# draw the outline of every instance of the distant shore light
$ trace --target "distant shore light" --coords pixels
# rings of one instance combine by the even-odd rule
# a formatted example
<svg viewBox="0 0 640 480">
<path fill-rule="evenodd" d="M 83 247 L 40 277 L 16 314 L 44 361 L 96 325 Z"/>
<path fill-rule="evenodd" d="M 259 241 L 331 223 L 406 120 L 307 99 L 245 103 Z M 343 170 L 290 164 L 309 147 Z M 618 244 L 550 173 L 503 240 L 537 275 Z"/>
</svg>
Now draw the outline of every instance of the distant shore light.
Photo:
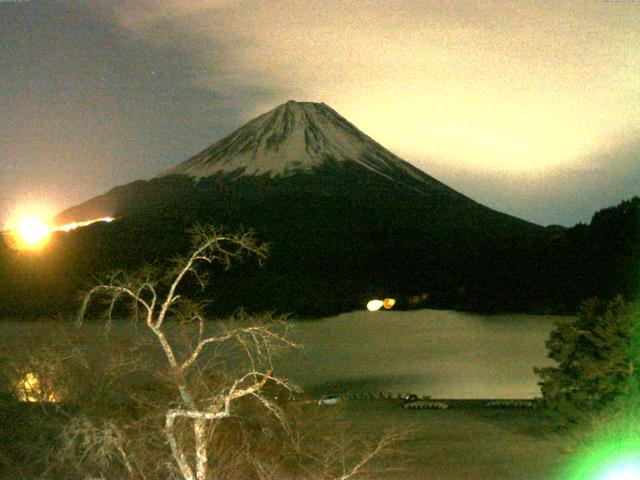
<svg viewBox="0 0 640 480">
<path fill-rule="evenodd" d="M 383 307 L 388 310 L 392 308 L 396 304 L 396 300 L 392 298 L 385 298 L 383 301 Z"/>
<path fill-rule="evenodd" d="M 382 308 L 384 304 L 384 302 L 380 300 L 375 299 L 370 301 L 367 304 L 367 310 L 373 312 L 380 310 L 380 308 Z"/>
</svg>

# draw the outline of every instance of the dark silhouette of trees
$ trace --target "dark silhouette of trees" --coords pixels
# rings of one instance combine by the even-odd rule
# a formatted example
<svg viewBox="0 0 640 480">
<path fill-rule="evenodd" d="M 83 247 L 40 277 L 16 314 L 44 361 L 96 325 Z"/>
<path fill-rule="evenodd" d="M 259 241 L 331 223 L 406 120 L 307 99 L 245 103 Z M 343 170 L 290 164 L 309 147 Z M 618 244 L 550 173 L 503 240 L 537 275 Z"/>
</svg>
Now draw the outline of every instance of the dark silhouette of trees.
<svg viewBox="0 0 640 480">
<path fill-rule="evenodd" d="M 174 211 L 160 201 L 145 211 L 134 211 L 110 224 L 93 225 L 77 231 L 55 234 L 46 250 L 36 255 L 14 252 L 0 245 L 0 314 L 6 316 L 44 315 L 77 308 L 77 292 L 103 271 L 136 268 L 144 264 L 164 265 L 175 254 L 187 254 L 190 240 L 184 231 L 196 221 L 225 225 L 231 229 L 252 228 L 271 245 L 270 262 L 262 269 L 250 261 L 228 272 L 217 272 L 222 280 L 200 294 L 200 299 L 215 299 L 216 315 L 228 315 L 241 305 L 251 312 L 270 311 L 293 313 L 306 318 L 331 315 L 361 307 L 373 296 L 393 296 L 399 300 L 396 308 L 417 308 L 408 299 L 427 293 L 429 299 L 418 307 L 482 311 L 532 311 L 574 313 L 587 298 L 611 299 L 618 293 L 630 300 L 640 294 L 640 200 L 639 196 L 595 213 L 591 222 L 568 228 L 556 227 L 520 229 L 453 209 L 434 210 L 428 205 L 419 211 L 401 215 L 392 208 L 395 203 L 417 201 L 410 194 L 397 192 L 384 183 L 375 187 L 390 189 L 375 202 L 364 197 L 355 202 L 348 193 L 333 192 L 331 196 L 314 195 L 301 187 L 295 194 L 287 193 L 289 185 L 274 193 L 264 185 L 220 186 L 211 181 L 188 189 L 183 185 L 175 190 L 202 199 L 171 197 L 171 203 L 199 206 L 187 211 Z M 155 199 L 154 191 L 148 184 L 140 195 Z"/>
</svg>

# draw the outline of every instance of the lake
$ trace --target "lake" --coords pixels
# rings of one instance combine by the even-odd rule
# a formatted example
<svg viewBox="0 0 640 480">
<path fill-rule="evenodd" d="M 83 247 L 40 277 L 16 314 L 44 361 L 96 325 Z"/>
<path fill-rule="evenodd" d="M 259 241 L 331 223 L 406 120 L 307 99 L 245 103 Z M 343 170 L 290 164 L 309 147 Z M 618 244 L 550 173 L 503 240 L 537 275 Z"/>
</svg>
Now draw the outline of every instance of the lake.
<svg viewBox="0 0 640 480">
<path fill-rule="evenodd" d="M 570 317 L 519 314 L 483 315 L 450 311 L 421 310 L 417 311 L 382 311 L 378 312 L 358 311 L 320 320 L 296 323 L 292 330 L 292 339 L 304 347 L 287 353 L 276 360 L 276 373 L 289 378 L 310 392 L 317 394 L 338 392 L 343 390 L 401 393 L 412 393 L 440 398 L 472 399 L 477 398 L 532 398 L 540 396 L 538 378 L 533 372 L 533 367 L 554 365 L 547 355 L 545 343 L 556 319 L 570 319 Z"/>
<path fill-rule="evenodd" d="M 533 372 L 533 367 L 553 365 L 548 358 L 545 343 L 555 321 L 572 317 L 529 315 L 524 314 L 482 315 L 452 311 L 418 310 L 414 311 L 356 311 L 325 319 L 301 321 L 292 324 L 290 338 L 302 347 L 288 351 L 274 359 L 277 375 L 288 378 L 302 387 L 313 396 L 344 391 L 428 395 L 434 398 L 468 399 L 487 398 L 533 398 L 540 395 L 537 376 Z M 72 324 L 56 323 L 0 322 L 0 338 L 17 338 L 29 345 L 29 338 L 34 335 L 44 340 L 56 337 L 59 332 L 74 328 Z M 118 321 L 113 324 L 113 334 L 151 336 L 144 325 Z M 95 329 L 103 330 L 103 322 L 87 322 L 81 335 L 94 336 Z"/>
</svg>

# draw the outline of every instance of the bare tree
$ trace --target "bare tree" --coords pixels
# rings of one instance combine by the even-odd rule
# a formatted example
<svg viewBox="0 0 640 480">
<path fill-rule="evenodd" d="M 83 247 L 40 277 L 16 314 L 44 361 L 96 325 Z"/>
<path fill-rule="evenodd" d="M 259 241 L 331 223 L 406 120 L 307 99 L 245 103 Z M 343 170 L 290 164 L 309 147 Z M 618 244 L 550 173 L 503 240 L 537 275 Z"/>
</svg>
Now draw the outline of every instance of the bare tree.
<svg viewBox="0 0 640 480">
<path fill-rule="evenodd" d="M 119 272 L 110 275 L 106 281 L 94 287 L 85 295 L 79 317 L 83 321 L 90 301 L 98 295 L 107 298 L 106 316 L 110 322 L 119 300 L 128 300 L 133 306 L 136 318 L 141 318 L 159 343 L 171 373 L 172 380 L 179 394 L 179 404 L 166 410 L 164 432 L 181 475 L 186 480 L 205 480 L 209 474 L 207 445 L 209 440 L 207 427 L 209 423 L 231 416 L 232 404 L 242 398 L 251 396 L 284 422 L 279 407 L 263 393 L 263 388 L 269 381 L 288 389 L 292 388 L 287 382 L 274 376 L 271 365 L 271 352 L 276 347 L 292 345 L 286 338 L 286 329 L 277 332 L 268 326 L 275 318 L 266 315 L 252 323 L 241 322 L 230 326 L 223 326 L 210 334 L 200 304 L 181 297 L 178 290 L 189 275 L 204 288 L 208 275 L 199 267 L 217 262 L 228 268 L 233 260 L 250 253 L 263 260 L 266 255 L 266 246 L 256 243 L 250 234 L 229 235 L 210 227 L 196 227 L 193 231 L 192 251 L 188 256 L 176 258 L 172 267 L 165 272 L 154 268 L 145 268 L 134 274 Z M 212 394 L 203 396 L 190 375 L 204 355 L 206 349 L 232 342 L 239 345 L 249 361 L 248 371 L 234 378 Z M 180 420 L 191 424 L 194 440 L 193 451 L 187 451 L 189 443 L 179 441 L 176 435 L 176 424 Z M 168 325 L 177 320 L 181 326 L 190 326 L 186 348 L 175 340 Z"/>
<path fill-rule="evenodd" d="M 407 439 L 407 432 L 389 432 L 376 442 L 361 441 L 352 438 L 337 444 L 331 440 L 319 449 L 302 447 L 299 433 L 290 428 L 282 410 L 265 387 L 272 386 L 291 394 L 296 388 L 273 374 L 272 356 L 278 349 L 295 346 L 287 337 L 287 325 L 284 318 L 271 315 L 248 316 L 241 309 L 229 322 L 206 323 L 203 305 L 180 293 L 189 280 L 204 288 L 209 274 L 201 267 L 217 263 L 228 269 L 233 261 L 250 254 L 261 260 L 266 259 L 266 248 L 246 233 L 231 235 L 207 226 L 194 228 L 191 254 L 174 259 L 170 268 L 145 267 L 134 273 L 115 272 L 85 294 L 78 322 L 84 321 L 89 304 L 98 296 L 106 300 L 105 313 L 108 326 L 124 301 L 132 306 L 132 318 L 143 323 L 155 341 L 167 367 L 169 383 L 175 390 L 176 401 L 165 402 L 144 398 L 145 405 L 160 409 L 164 418 L 164 433 L 171 452 L 171 466 L 167 469 L 185 480 L 206 480 L 226 461 L 228 468 L 243 468 L 237 462 L 244 458 L 253 468 L 256 478 L 278 478 L 283 466 L 253 455 L 240 436 L 237 457 L 227 457 L 229 449 L 213 448 L 212 438 L 219 438 L 226 445 L 224 438 L 237 427 L 238 417 L 231 418 L 243 399 L 252 399 L 281 426 L 298 465 L 292 477 L 345 479 L 370 478 L 378 472 L 368 467 L 377 459 L 397 453 L 394 446 Z M 60 451 L 60 459 L 72 458 L 78 451 L 81 463 L 89 458 L 100 470 L 108 461 L 120 465 L 132 477 L 147 478 L 143 465 L 145 457 L 130 453 L 126 429 L 101 417 L 97 423 L 80 416 L 67 430 L 67 446 Z M 131 366 L 116 359 L 114 369 L 128 371 L 141 363 L 138 355 Z M 224 357 L 237 367 L 234 374 L 228 363 L 217 363 Z M 217 427 L 219 420 L 226 419 L 227 430 Z M 275 456 L 282 454 L 286 464 L 287 453 L 275 451 Z M 216 467 L 209 466 L 211 458 L 216 459 Z M 219 457 L 210 457 L 215 451 Z"/>
</svg>

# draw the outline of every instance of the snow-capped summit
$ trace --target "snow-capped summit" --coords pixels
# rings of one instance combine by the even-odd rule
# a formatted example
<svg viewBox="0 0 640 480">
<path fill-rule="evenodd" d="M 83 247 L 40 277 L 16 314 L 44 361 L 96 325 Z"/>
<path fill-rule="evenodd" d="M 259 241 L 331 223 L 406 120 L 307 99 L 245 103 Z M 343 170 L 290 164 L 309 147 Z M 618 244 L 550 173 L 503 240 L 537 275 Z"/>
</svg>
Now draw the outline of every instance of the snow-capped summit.
<svg viewBox="0 0 640 480">
<path fill-rule="evenodd" d="M 285 177 L 296 173 L 311 172 L 316 168 L 330 163 L 339 165 L 344 162 L 354 162 L 367 169 L 397 182 L 409 184 L 415 190 L 417 184 L 425 183 L 440 190 L 444 185 L 398 157 L 363 133 L 347 120 L 324 103 L 298 102 L 291 100 L 254 119 L 203 151 L 175 167 L 163 172 L 159 176 L 178 174 L 199 178 L 220 174 L 249 175 L 266 175 L 272 177 Z"/>
</svg>

